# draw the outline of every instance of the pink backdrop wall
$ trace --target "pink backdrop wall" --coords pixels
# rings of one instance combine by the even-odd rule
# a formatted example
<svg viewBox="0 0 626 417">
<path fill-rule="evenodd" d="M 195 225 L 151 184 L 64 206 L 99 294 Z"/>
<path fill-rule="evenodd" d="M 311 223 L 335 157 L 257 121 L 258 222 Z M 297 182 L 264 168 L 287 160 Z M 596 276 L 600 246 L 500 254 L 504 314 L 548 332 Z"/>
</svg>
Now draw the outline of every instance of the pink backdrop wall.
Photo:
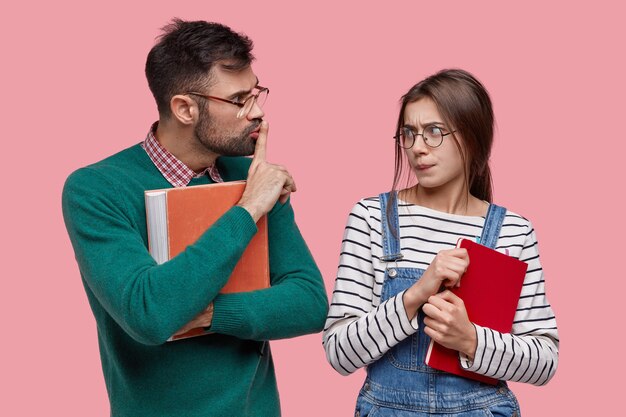
<svg viewBox="0 0 626 417">
<path fill-rule="evenodd" d="M 173 2 L 74 2 L 60 1 L 3 5 L 1 90 L 3 203 L 0 207 L 3 237 L 0 318 L 3 330 L 0 367 L 2 415 L 108 416 L 108 405 L 99 360 L 95 324 L 85 296 L 61 216 L 60 193 L 65 177 L 73 170 L 140 141 L 157 114 L 143 74 L 144 59 L 160 27 L 173 17 L 219 21 L 248 34 L 256 43 L 255 71 L 272 92 L 265 110 L 271 125 L 268 158 L 289 167 L 300 187 L 293 199 L 298 221 L 331 291 L 345 219 L 352 205 L 361 197 L 376 194 L 390 187 L 392 171 L 392 136 L 399 97 L 415 82 L 443 67 L 460 67 L 475 73 L 492 93 L 498 126 L 492 161 L 497 201 L 531 219 L 537 229 L 550 299 L 556 311 L 562 343 L 559 372 L 549 385 L 541 388 L 512 384 L 526 416 L 611 414 L 623 370 L 620 315 L 624 297 L 623 249 L 618 250 L 624 230 L 622 201 L 624 174 L 624 43 L 623 6 L 603 1 L 575 2 L 389 2 L 374 6 L 341 1 L 280 5 L 269 2 L 186 2 L 178 8 Z M 319 334 L 273 343 L 284 416 L 350 415 L 364 373 L 342 378 L 326 364 Z"/>
</svg>

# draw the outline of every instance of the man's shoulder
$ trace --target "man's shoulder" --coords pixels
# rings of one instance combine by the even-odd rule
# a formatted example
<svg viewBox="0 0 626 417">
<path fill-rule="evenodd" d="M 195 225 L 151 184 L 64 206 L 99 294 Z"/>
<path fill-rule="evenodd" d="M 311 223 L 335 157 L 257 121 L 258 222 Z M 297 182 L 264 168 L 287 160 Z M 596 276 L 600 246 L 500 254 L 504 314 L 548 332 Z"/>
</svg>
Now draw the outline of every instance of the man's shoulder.
<svg viewBox="0 0 626 417">
<path fill-rule="evenodd" d="M 105 173 L 109 171 L 126 170 L 131 169 L 137 165 L 145 162 L 144 160 L 147 155 L 144 149 L 142 148 L 140 143 L 138 143 L 120 151 L 101 160 L 84 167 L 89 169 Z"/>
<path fill-rule="evenodd" d="M 143 159 L 149 159 L 141 147 L 140 144 L 136 144 L 92 164 L 77 169 L 70 174 L 65 182 L 64 191 L 75 188 L 86 189 L 97 187 L 99 192 L 104 192 L 106 188 L 102 188 L 108 185 L 117 184 L 137 173 L 141 166 L 146 164 Z"/>
<path fill-rule="evenodd" d="M 88 171 L 101 173 L 102 175 L 118 173 L 123 175 L 126 171 L 136 169 L 137 166 L 145 163 L 144 159 L 147 155 L 139 143 L 138 143 L 120 151 L 103 159 L 76 170 L 72 175 L 77 172 L 81 172 Z"/>
</svg>

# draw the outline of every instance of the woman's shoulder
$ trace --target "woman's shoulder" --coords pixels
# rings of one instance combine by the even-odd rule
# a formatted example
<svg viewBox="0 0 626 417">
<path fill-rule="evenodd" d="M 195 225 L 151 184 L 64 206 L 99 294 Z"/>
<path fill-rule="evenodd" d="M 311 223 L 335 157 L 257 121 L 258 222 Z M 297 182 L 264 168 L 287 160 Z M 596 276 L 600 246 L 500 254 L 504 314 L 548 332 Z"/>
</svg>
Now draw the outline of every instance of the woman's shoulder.
<svg viewBox="0 0 626 417">
<path fill-rule="evenodd" d="M 380 199 L 378 195 L 376 196 L 364 197 L 357 201 L 352 207 L 349 214 L 350 217 L 355 217 L 360 218 L 365 221 L 369 224 L 373 221 L 373 222 L 378 223 L 380 219 L 381 215 L 380 214 L 381 210 Z"/>
<path fill-rule="evenodd" d="M 524 216 L 507 208 L 506 211 L 504 220 L 501 228 L 508 228 L 515 229 L 513 228 L 524 229 L 532 229 L 532 225 L 530 220 Z"/>
<path fill-rule="evenodd" d="M 390 192 L 384 192 L 373 196 L 365 197 L 360 199 L 355 205 L 358 206 L 365 207 L 371 209 L 379 210 L 381 205 L 381 195 L 386 194 L 388 199 L 392 196 Z"/>
<path fill-rule="evenodd" d="M 353 206 L 353 210 L 362 211 L 380 210 L 380 199 L 378 195 L 376 196 L 364 197 L 357 201 Z"/>
</svg>

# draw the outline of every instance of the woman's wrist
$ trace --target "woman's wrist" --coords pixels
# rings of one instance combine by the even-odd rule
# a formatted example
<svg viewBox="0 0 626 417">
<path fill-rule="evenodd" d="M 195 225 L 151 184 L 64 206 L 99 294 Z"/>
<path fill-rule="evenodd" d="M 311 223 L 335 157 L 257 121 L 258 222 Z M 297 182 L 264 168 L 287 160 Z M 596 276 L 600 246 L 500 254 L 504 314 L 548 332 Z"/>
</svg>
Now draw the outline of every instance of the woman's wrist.
<svg viewBox="0 0 626 417">
<path fill-rule="evenodd" d="M 403 295 L 403 302 L 405 310 L 410 321 L 417 314 L 417 310 L 427 301 L 428 295 L 423 294 L 419 285 L 416 284 L 412 286 L 405 291 Z"/>
<path fill-rule="evenodd" d="M 471 328 L 468 332 L 468 336 L 464 348 L 460 351 L 467 356 L 469 360 L 473 361 L 474 359 L 477 348 L 477 336 L 476 329 L 473 323 L 470 322 Z"/>
</svg>

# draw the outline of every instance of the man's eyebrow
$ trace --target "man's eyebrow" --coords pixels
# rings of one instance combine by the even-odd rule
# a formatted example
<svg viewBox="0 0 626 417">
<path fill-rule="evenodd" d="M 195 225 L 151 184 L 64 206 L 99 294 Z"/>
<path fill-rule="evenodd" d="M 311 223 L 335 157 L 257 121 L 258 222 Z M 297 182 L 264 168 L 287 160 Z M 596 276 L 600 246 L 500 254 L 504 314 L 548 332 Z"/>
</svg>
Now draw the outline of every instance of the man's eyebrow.
<svg viewBox="0 0 626 417">
<path fill-rule="evenodd" d="M 243 90 L 238 91 L 228 96 L 228 99 L 231 100 L 235 99 L 236 97 L 245 96 L 249 95 L 253 89 L 257 87 L 259 85 L 259 81 L 257 76 L 255 86 L 251 89 Z"/>
</svg>

